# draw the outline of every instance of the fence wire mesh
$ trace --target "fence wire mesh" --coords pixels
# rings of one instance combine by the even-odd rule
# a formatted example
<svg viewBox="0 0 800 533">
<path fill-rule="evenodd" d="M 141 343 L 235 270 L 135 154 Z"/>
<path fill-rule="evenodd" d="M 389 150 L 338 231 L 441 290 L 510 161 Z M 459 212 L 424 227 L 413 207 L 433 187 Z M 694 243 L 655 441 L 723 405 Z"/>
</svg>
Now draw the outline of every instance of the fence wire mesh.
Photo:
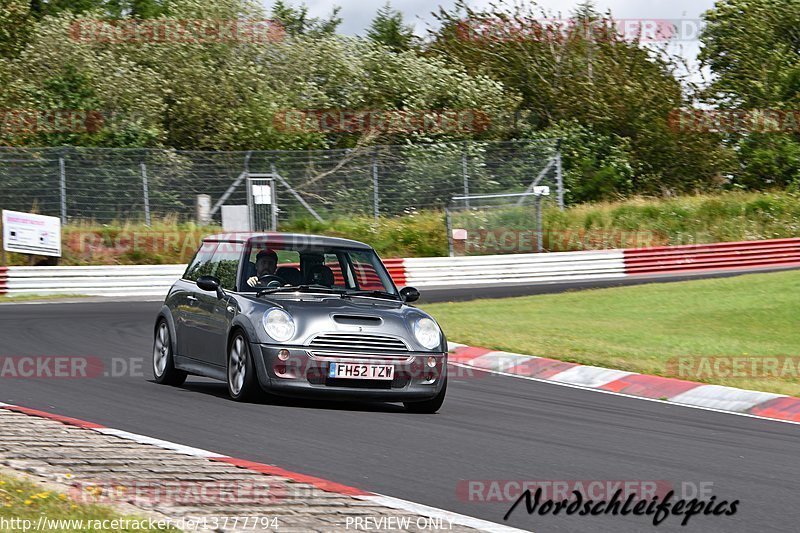
<svg viewBox="0 0 800 533">
<path fill-rule="evenodd" d="M 213 204 L 247 205 L 247 187 L 242 175 L 276 173 L 324 219 L 357 215 L 380 216 L 398 216 L 428 209 L 445 209 L 455 195 L 506 192 L 522 192 L 546 169 L 546 175 L 540 183 L 558 189 L 559 181 L 552 163 L 557 154 L 557 140 L 547 141 L 476 142 L 397 146 L 380 146 L 335 150 L 297 151 L 206 152 L 145 149 L 61 148 L 0 148 L 0 208 L 60 216 L 64 222 L 87 220 L 99 222 L 147 220 L 147 213 L 153 218 L 171 216 L 183 221 L 195 219 L 197 195 L 210 195 Z M 310 213 L 284 185 L 277 185 L 278 222 L 311 217 Z M 214 221 L 220 222 L 220 210 L 214 210 Z"/>
</svg>

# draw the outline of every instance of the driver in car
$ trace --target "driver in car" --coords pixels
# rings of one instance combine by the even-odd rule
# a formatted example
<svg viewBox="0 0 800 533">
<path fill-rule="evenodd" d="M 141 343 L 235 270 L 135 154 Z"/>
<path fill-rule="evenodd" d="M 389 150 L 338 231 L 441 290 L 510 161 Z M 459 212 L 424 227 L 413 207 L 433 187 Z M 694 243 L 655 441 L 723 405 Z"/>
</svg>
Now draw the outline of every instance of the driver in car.
<svg viewBox="0 0 800 533">
<path fill-rule="evenodd" d="M 277 253 L 274 250 L 268 249 L 259 252 L 256 257 L 256 271 L 257 275 L 252 277 L 247 280 L 247 284 L 251 287 L 257 287 L 260 283 L 260 278 L 270 275 L 274 275 L 277 269 L 278 259 Z"/>
</svg>

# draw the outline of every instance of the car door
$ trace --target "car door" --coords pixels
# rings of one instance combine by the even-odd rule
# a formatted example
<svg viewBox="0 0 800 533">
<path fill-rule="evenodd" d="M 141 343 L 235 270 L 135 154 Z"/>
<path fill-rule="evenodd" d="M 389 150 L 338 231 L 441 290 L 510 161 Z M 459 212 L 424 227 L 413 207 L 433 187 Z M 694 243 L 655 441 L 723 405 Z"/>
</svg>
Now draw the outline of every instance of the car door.
<svg viewBox="0 0 800 533">
<path fill-rule="evenodd" d="M 205 275 L 211 275 L 213 268 L 212 258 L 218 246 L 217 242 L 204 242 L 193 258 L 182 278 L 176 285 L 176 290 L 171 299 L 171 309 L 175 323 L 177 342 L 177 354 L 182 356 L 196 358 L 193 347 L 194 343 L 194 337 L 197 333 L 199 316 L 197 305 L 201 291 L 196 284 L 198 278 Z"/>
<path fill-rule="evenodd" d="M 226 343 L 231 321 L 234 315 L 230 307 L 230 295 L 219 298 L 216 293 L 197 289 L 190 297 L 195 299 L 190 306 L 192 319 L 187 321 L 189 333 L 188 348 L 190 352 L 189 356 L 205 363 L 221 367 L 226 365 L 227 349 Z M 211 260 L 212 266 L 210 275 L 218 278 L 223 291 L 234 291 L 236 287 L 236 280 L 242 255 L 243 245 L 239 243 L 229 243 L 225 242 L 218 245 Z"/>
</svg>

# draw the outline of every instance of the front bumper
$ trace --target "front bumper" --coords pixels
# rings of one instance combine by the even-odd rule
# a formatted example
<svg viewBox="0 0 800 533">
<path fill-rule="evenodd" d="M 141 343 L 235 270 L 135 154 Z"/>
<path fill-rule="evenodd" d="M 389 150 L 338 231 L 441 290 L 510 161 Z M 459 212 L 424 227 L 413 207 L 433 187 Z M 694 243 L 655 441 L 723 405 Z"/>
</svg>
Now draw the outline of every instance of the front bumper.
<svg viewBox="0 0 800 533">
<path fill-rule="evenodd" d="M 262 388 L 268 392 L 281 395 L 304 397 L 325 397 L 339 399 L 357 399 L 392 402 L 426 400 L 434 398 L 441 390 L 446 376 L 447 353 L 405 352 L 393 354 L 360 353 L 351 351 L 321 350 L 311 350 L 306 347 L 288 347 L 268 345 L 253 345 L 251 353 L 256 354 L 258 375 Z M 394 366 L 394 380 L 390 381 L 338 379 L 327 377 L 331 362 L 390 365 Z M 290 354 L 286 361 L 280 361 L 277 353 L 286 349 Z M 427 366 L 427 359 L 432 356 L 437 360 L 434 368 Z"/>
</svg>

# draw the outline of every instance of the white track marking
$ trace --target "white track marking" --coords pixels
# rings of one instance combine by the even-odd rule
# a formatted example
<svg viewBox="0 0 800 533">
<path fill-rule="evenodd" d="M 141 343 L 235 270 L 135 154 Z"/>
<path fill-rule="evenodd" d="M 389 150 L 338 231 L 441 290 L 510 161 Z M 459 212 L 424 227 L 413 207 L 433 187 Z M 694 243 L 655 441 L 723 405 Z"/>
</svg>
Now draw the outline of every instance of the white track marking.
<svg viewBox="0 0 800 533">
<path fill-rule="evenodd" d="M 800 425 L 800 422 L 765 417 L 748 413 L 743 413 L 725 410 L 716 408 L 697 405 L 686 404 L 645 397 L 635 396 L 623 393 L 588 387 L 569 383 L 555 382 L 548 379 L 544 379 L 501 372 L 478 368 L 465 364 L 454 362 L 447 362 L 451 365 L 473 370 L 483 372 L 514 378 L 538 382 L 551 385 L 584 390 L 592 392 L 624 397 L 644 401 L 659 403 L 663 405 L 694 409 L 769 421 L 796 425 Z"/>
</svg>

